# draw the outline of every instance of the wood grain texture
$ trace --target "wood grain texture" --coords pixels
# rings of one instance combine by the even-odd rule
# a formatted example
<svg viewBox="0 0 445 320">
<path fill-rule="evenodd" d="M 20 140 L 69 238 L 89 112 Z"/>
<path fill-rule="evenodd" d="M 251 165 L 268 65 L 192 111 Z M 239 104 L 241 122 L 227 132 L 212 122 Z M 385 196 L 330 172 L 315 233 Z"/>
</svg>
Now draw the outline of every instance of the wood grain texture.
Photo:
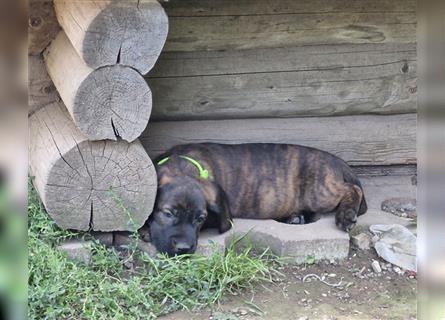
<svg viewBox="0 0 445 320">
<path fill-rule="evenodd" d="M 312 44 L 367 43 L 416 43 L 416 2 L 412 0 L 402 1 L 381 0 L 375 1 L 318 0 L 314 1 L 288 0 L 267 1 L 241 0 L 196 0 L 192 1 L 172 0 L 164 4 L 170 21 L 170 29 L 165 51 L 185 51 L 241 49 L 272 47 L 283 47 Z"/>
<path fill-rule="evenodd" d="M 352 168 L 355 174 L 361 177 L 370 177 L 393 176 L 406 176 L 417 177 L 417 164 L 410 164 L 408 165 L 392 165 L 384 166 L 386 165 L 374 166 L 355 166 Z M 413 185 L 416 183 L 412 183 Z"/>
<path fill-rule="evenodd" d="M 206 142 L 223 143 L 231 144 L 260 142 L 265 143 L 284 143 L 306 145 L 330 152 L 340 157 L 352 165 L 377 165 L 410 164 L 416 163 L 416 114 L 407 114 L 405 115 L 375 116 L 357 116 L 279 119 L 274 118 L 266 119 L 229 120 L 154 122 L 150 124 L 140 139 L 150 156 L 155 157 L 172 147 L 179 144 Z"/>
<path fill-rule="evenodd" d="M 43 52 L 43 51 L 49 44 L 52 39 L 57 35 L 60 30 L 60 27 L 56 17 L 52 0 L 30 0 L 28 10 L 29 14 L 28 23 L 28 55 L 37 55 Z"/>
<path fill-rule="evenodd" d="M 152 102 L 150 89 L 142 76 L 132 68 L 121 65 L 113 65 L 99 68 L 95 70 L 86 65 L 74 49 L 65 33 L 62 30 L 44 54 L 48 71 L 61 97 L 69 111 L 74 121 L 81 131 L 91 140 L 97 140 L 108 139 L 115 140 L 119 137 L 130 142 L 136 139 L 146 127 L 151 113 Z"/>
<path fill-rule="evenodd" d="M 122 1 L 104 0 L 100 1 L 88 0 L 54 0 L 58 20 L 68 36 L 77 52 L 85 61 L 92 68 L 115 64 L 122 64 L 136 69 L 143 74 L 147 73 L 153 66 L 158 57 L 167 37 L 168 29 L 168 19 L 161 5 L 155 0 L 130 0 Z"/>
<path fill-rule="evenodd" d="M 156 174 L 152 163 L 139 141 L 128 143 L 124 141 L 90 141 L 77 129 L 63 105 L 56 102 L 38 110 L 29 119 L 30 134 L 29 157 L 30 174 L 35 177 L 34 184 L 48 212 L 59 226 L 66 229 L 106 231 L 123 230 L 134 230 L 145 222 L 153 208 L 157 185 Z M 128 215 L 123 208 L 129 209 Z"/>
<path fill-rule="evenodd" d="M 154 104 L 152 119 L 157 120 L 186 120 L 276 117 L 315 116 L 365 114 L 388 114 L 416 112 L 417 73 L 416 48 L 414 44 L 364 44 L 360 45 L 333 45 L 222 51 L 163 53 L 155 68 L 148 74 L 147 80 L 153 93 Z"/>
<path fill-rule="evenodd" d="M 35 56 L 28 56 L 28 116 L 34 112 L 44 106 L 56 101 L 60 99 L 57 93 L 57 91 L 48 74 L 46 68 L 43 58 L 40 54 Z"/>
</svg>

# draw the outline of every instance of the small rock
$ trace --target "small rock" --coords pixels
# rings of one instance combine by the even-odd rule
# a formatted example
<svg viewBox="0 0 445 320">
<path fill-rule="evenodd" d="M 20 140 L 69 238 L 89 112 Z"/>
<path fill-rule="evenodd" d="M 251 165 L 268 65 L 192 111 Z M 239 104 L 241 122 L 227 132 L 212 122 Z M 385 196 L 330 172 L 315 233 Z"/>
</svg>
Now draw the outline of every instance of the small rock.
<svg viewBox="0 0 445 320">
<path fill-rule="evenodd" d="M 416 207 L 416 199 L 412 198 L 389 198 L 391 199 L 384 200 L 381 204 L 381 209 L 384 211 L 389 212 L 402 217 L 406 217 L 413 218 L 417 216 Z"/>
<path fill-rule="evenodd" d="M 382 271 L 380 264 L 377 260 L 374 260 L 371 265 L 374 272 L 379 273 L 383 272 Z"/>
<path fill-rule="evenodd" d="M 393 269 L 395 273 L 396 272 L 398 274 L 402 273 L 401 269 L 399 267 L 395 266 Z"/>
<path fill-rule="evenodd" d="M 126 269 L 130 269 L 129 270 L 134 268 L 134 264 L 132 260 L 125 260 L 123 263 L 123 264 Z"/>
<path fill-rule="evenodd" d="M 351 237 L 351 240 L 353 244 L 361 250 L 369 250 L 370 248 L 370 237 L 368 234 L 364 233 L 360 233 L 360 234 Z"/>
<path fill-rule="evenodd" d="M 248 314 L 248 311 L 244 309 L 239 309 L 239 313 L 242 317 L 243 316 Z"/>
<path fill-rule="evenodd" d="M 58 246 L 59 250 L 64 252 L 70 259 L 82 262 L 88 264 L 90 263 L 92 256 L 92 241 L 73 240 L 69 240 Z"/>
</svg>

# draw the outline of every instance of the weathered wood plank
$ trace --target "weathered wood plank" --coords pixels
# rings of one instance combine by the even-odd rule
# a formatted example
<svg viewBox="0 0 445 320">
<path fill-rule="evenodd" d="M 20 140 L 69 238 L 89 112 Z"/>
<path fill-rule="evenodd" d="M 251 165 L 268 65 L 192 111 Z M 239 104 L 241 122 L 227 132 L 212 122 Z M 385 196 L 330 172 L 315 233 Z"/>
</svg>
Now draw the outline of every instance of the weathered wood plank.
<svg viewBox="0 0 445 320">
<path fill-rule="evenodd" d="M 114 139 L 121 138 L 130 142 L 138 138 L 147 125 L 151 113 L 152 101 L 151 92 L 143 77 L 135 69 L 121 65 L 111 65 L 96 69 L 90 68 L 77 53 L 65 33 L 61 31 L 44 53 L 45 60 L 48 72 L 74 121 L 81 131 L 91 140 Z"/>
<path fill-rule="evenodd" d="M 315 44 L 364 43 L 416 43 L 416 1 L 399 1 L 381 0 L 376 2 L 335 0 L 331 1 L 293 1 L 289 0 L 273 1 L 232 0 L 226 1 L 181 1 L 172 1 L 164 4 L 170 21 L 170 31 L 164 51 L 220 50 L 233 49 L 242 49 Z"/>
<path fill-rule="evenodd" d="M 29 119 L 30 134 L 29 155 L 30 174 L 34 176 L 34 183 L 47 211 L 59 226 L 66 229 L 108 231 L 121 230 L 134 230 L 143 225 L 150 214 L 154 204 L 157 185 L 156 172 L 150 159 L 138 140 L 131 143 L 123 141 L 90 141 L 76 128 L 64 106 L 56 101 L 36 111 Z M 126 208 L 131 216 L 126 212 L 121 208 Z"/>
<path fill-rule="evenodd" d="M 149 74 L 147 79 L 153 94 L 154 104 L 151 119 L 160 120 L 185 120 L 263 117 L 285 117 L 330 115 L 407 113 L 416 111 L 416 75 L 417 69 L 415 44 L 366 44 L 362 45 L 306 46 L 301 47 L 199 52 L 164 53 L 153 70 Z"/>
<path fill-rule="evenodd" d="M 41 55 L 34 56 L 28 56 L 28 75 L 29 73 L 28 82 L 28 114 L 31 114 L 39 109 L 44 106 L 56 101 L 60 99 L 58 95 L 55 87 L 47 72 L 45 64 Z"/>
<path fill-rule="evenodd" d="M 90 67 L 95 68 L 118 63 L 137 69 L 140 73 L 145 74 L 152 68 L 158 57 L 167 37 L 168 29 L 168 20 L 163 8 L 156 0 L 128 0 L 124 1 L 104 0 L 99 1 L 91 0 L 55 0 L 55 7 L 58 20 L 78 53 Z"/>
<path fill-rule="evenodd" d="M 412 164 L 416 163 L 416 115 L 411 113 L 406 115 L 376 116 L 354 116 L 310 118 L 229 120 L 156 122 L 150 123 L 140 139 L 151 158 L 157 156 L 171 147 L 180 144 L 204 142 L 225 143 L 230 144 L 259 142 L 268 143 L 282 143 L 299 144 L 318 148 L 332 153 L 342 158 L 352 165 L 375 165 Z"/>
<path fill-rule="evenodd" d="M 342 12 L 357 13 L 406 12 L 416 12 L 416 0 L 356 0 L 352 1 L 348 0 L 314 0 L 310 1 L 294 0 L 278 0 L 274 1 L 266 0 L 166 0 L 161 2 L 170 17 L 207 16 L 248 15 L 253 15 L 266 14 L 271 15 L 321 12 L 319 13 L 338 13 Z"/>
<path fill-rule="evenodd" d="M 386 165 L 374 166 L 355 166 L 352 168 L 355 174 L 361 177 L 369 177 L 392 176 L 409 176 L 413 177 L 413 181 L 417 174 L 417 164 L 410 164 L 408 165 L 390 165 L 384 166 Z M 414 181 L 412 184 L 415 184 Z"/>
<path fill-rule="evenodd" d="M 50 42 L 57 34 L 61 30 L 56 17 L 52 0 L 30 0 L 29 3 L 28 37 L 28 54 L 33 55 L 38 55 L 48 46 Z"/>
</svg>

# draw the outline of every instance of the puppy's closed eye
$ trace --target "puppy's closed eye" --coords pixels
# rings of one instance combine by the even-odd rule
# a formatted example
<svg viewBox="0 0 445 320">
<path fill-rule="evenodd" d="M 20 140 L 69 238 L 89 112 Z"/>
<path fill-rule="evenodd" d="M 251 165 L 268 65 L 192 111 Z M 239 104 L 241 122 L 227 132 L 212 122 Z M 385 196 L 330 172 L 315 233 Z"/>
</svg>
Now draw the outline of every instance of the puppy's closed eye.
<svg viewBox="0 0 445 320">
<path fill-rule="evenodd" d="M 175 215 L 170 211 L 162 211 L 163 216 L 166 218 L 167 218 L 171 219 L 175 217 Z"/>
<path fill-rule="evenodd" d="M 196 219 L 196 222 L 199 224 L 201 224 L 205 222 L 206 218 L 206 216 L 204 215 L 200 215 L 202 216 L 198 216 Z"/>
</svg>

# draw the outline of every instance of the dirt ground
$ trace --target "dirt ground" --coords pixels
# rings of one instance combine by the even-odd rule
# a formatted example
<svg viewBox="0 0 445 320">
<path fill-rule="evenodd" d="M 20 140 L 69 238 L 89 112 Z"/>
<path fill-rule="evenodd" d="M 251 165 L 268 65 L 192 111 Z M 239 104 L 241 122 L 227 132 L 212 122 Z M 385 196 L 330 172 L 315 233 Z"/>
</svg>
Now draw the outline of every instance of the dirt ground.
<svg viewBox="0 0 445 320">
<path fill-rule="evenodd" d="M 373 249 L 365 251 L 351 250 L 348 260 L 337 263 L 332 261 L 309 265 L 278 267 L 282 275 L 274 279 L 273 283 L 261 284 L 236 296 L 228 296 L 211 310 L 204 310 L 193 312 L 180 311 L 164 316 L 162 320 L 210 319 L 215 320 L 284 319 L 307 320 L 358 319 L 362 320 L 379 319 L 385 320 L 400 319 L 416 319 L 416 308 L 417 282 L 415 275 L 406 273 L 378 258 Z M 379 273 L 373 271 L 371 266 L 372 260 L 378 260 L 383 270 Z M 331 285 L 324 283 L 309 274 L 316 274 Z M 339 286 L 329 286 L 340 284 Z"/>
</svg>

